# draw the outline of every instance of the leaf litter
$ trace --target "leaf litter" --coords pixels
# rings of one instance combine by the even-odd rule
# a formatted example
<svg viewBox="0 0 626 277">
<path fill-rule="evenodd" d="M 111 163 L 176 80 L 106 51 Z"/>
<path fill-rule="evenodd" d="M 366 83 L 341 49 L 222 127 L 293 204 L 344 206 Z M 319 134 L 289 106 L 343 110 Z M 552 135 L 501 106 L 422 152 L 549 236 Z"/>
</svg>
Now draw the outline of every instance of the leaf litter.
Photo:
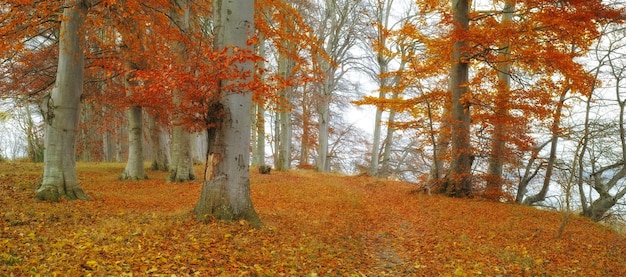
<svg viewBox="0 0 626 277">
<path fill-rule="evenodd" d="M 269 175 L 251 174 L 251 189 L 254 205 L 265 225 L 257 230 L 243 221 L 198 223 L 191 213 L 200 193 L 201 182 L 167 183 L 163 172 L 149 172 L 150 180 L 136 182 L 116 180 L 117 174 L 123 170 L 124 164 L 78 163 L 79 183 L 93 200 L 89 201 L 38 202 L 34 200 L 34 191 L 40 180 L 42 165 L 25 163 L 1 163 L 0 173 L 0 276 L 32 275 L 151 276 L 422 276 L 626 276 L 626 238 L 605 227 L 580 217 L 572 217 L 561 238 L 557 238 L 562 216 L 556 213 L 520 206 L 473 199 L 464 200 L 410 193 L 414 185 L 365 177 L 352 177 L 306 171 L 274 172 Z"/>
</svg>

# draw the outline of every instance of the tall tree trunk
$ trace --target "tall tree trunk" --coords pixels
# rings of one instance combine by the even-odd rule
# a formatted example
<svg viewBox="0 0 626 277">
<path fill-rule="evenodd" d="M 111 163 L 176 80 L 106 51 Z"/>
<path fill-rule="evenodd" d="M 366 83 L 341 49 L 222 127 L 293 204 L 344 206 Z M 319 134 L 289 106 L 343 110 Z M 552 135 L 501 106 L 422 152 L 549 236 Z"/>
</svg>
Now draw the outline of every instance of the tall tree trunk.
<svg viewBox="0 0 626 277">
<path fill-rule="evenodd" d="M 221 85 L 240 84 L 239 91 L 228 91 L 220 88 L 220 102 L 224 116 L 216 128 L 211 131 L 207 174 L 201 193 L 200 198 L 194 210 L 199 220 L 205 220 L 211 217 L 221 220 L 233 220 L 244 219 L 259 228 L 262 224 L 252 204 L 250 193 L 249 164 L 251 123 L 249 113 L 252 101 L 250 91 L 244 84 L 252 79 L 253 73 L 244 79 L 221 80 Z M 215 0 L 213 4 L 215 31 L 216 35 L 214 44 L 217 50 L 233 47 L 240 49 L 252 51 L 251 46 L 247 43 L 247 39 L 254 34 L 254 0 Z M 251 73 L 254 69 L 253 61 L 243 61 L 235 65 L 242 71 Z M 229 54 L 233 54 L 230 48 Z"/>
<path fill-rule="evenodd" d="M 301 107 L 302 113 L 302 135 L 300 145 L 300 155 L 298 168 L 307 169 L 313 168 L 309 162 L 309 156 L 311 149 L 312 134 L 311 133 L 311 112 L 308 108 L 310 104 L 308 96 L 307 88 L 303 87 Z"/>
<path fill-rule="evenodd" d="M 192 147 L 191 141 L 192 137 L 190 133 L 184 129 L 184 126 L 173 126 L 172 147 L 172 159 L 169 171 L 168 181 L 173 182 L 186 182 L 191 180 L 195 180 L 195 175 L 193 166 Z"/>
<path fill-rule="evenodd" d="M 103 146 L 103 161 L 108 162 L 109 162 L 113 161 L 114 151 L 113 143 L 112 142 L 112 136 L 110 131 L 106 130 L 102 136 Z"/>
<path fill-rule="evenodd" d="M 258 166 L 265 165 L 265 116 L 264 118 L 265 110 L 264 105 L 261 100 L 259 103 L 254 104 L 255 108 L 254 111 L 255 121 L 254 119 L 255 126 L 254 131 L 256 132 L 255 137 L 255 141 L 252 143 L 255 145 L 253 153 L 253 159 L 252 166 Z"/>
<path fill-rule="evenodd" d="M 291 101 L 293 92 L 293 88 L 289 83 L 292 77 L 293 63 L 293 59 L 289 58 L 286 54 L 280 52 L 278 63 L 278 73 L 285 83 L 284 87 L 279 91 L 279 100 L 281 104 L 279 106 L 279 119 L 280 125 L 278 157 L 278 162 L 275 170 L 286 171 L 290 169 L 291 162 L 292 134 L 291 113 L 292 105 Z M 284 48 L 289 48 L 288 43 L 283 43 Z"/>
<path fill-rule="evenodd" d="M 380 151 L 380 143 L 382 119 L 383 108 L 381 106 L 377 106 L 375 115 L 374 124 L 374 128 L 372 146 L 370 157 L 369 176 L 378 176 L 379 171 Z M 379 92 L 379 99 L 384 100 L 385 94 L 381 89 Z"/>
<path fill-rule="evenodd" d="M 208 140 L 206 132 L 201 132 L 193 134 L 192 135 L 192 150 L 193 154 L 192 157 L 194 164 L 206 161 L 207 156 Z"/>
<path fill-rule="evenodd" d="M 191 134 L 184 128 L 180 113 L 175 113 L 173 117 L 172 157 L 168 179 L 171 182 L 184 182 L 196 179 L 193 166 L 192 143 Z M 173 0 L 173 6 L 170 12 L 171 17 L 178 27 L 184 32 L 189 29 L 189 9 L 187 0 Z M 174 47 L 176 50 L 179 62 L 185 62 L 189 56 L 186 54 L 187 48 L 184 42 L 175 42 Z M 174 91 L 174 107 L 178 106 L 181 102 L 183 92 L 178 87 Z"/>
<path fill-rule="evenodd" d="M 391 163 L 391 155 L 393 142 L 393 138 L 395 131 L 395 122 L 397 113 L 396 109 L 393 107 L 389 109 L 389 114 L 387 122 L 387 128 L 385 138 L 383 141 L 384 149 L 383 147 L 382 160 L 380 166 L 380 172 L 379 176 L 388 177 L 392 175 L 390 161 Z M 397 100 L 401 92 L 399 89 L 400 87 L 401 76 L 398 74 L 390 81 L 389 86 L 393 92 L 391 98 L 393 100 Z M 402 48 L 401 53 L 401 60 L 397 72 L 404 72 L 408 60 L 406 56 L 408 50 L 406 48 Z"/>
<path fill-rule="evenodd" d="M 445 184 L 445 180 L 442 179 L 445 172 L 444 167 L 444 158 L 445 154 L 449 149 L 451 136 L 450 115 L 450 104 L 446 103 L 444 107 L 442 124 L 439 127 L 435 138 L 435 127 L 433 123 L 433 115 L 430 103 L 427 103 L 428 107 L 429 126 L 431 134 L 430 138 L 433 145 L 433 160 L 430 169 L 426 186 L 428 190 L 441 191 L 446 190 L 442 188 Z"/>
<path fill-rule="evenodd" d="M 471 192 L 471 156 L 470 133 L 470 106 L 467 87 L 468 79 L 468 63 L 465 51 L 466 42 L 461 39 L 453 42 L 452 65 L 450 72 L 449 87 L 451 95 L 452 134 L 451 137 L 451 157 L 450 170 L 444 188 L 444 193 L 451 196 L 460 197 L 467 197 Z M 452 0 L 452 11 L 455 24 L 454 27 L 455 37 L 463 38 L 462 33 L 468 30 L 469 26 L 469 13 L 468 0 Z"/>
<path fill-rule="evenodd" d="M 93 157 L 92 152 L 94 150 L 91 146 L 96 143 L 93 129 L 89 128 L 92 126 L 84 126 L 87 124 L 83 124 L 80 132 L 80 141 L 82 145 L 79 146 L 79 160 L 85 162 L 92 161 Z M 92 104 L 85 104 L 81 112 L 81 122 L 91 122 L 93 118 L 92 114 L 93 106 Z"/>
<path fill-rule="evenodd" d="M 397 113 L 395 108 L 390 108 L 389 114 L 387 122 L 387 126 L 385 138 L 383 142 L 382 160 L 381 160 L 379 176 L 384 177 L 389 177 L 391 174 L 391 167 L 390 163 L 394 131 L 395 133 L 395 126 L 394 128 L 396 113 Z M 398 92 L 394 92 L 391 99 L 397 99 L 399 95 L 398 96 Z"/>
<path fill-rule="evenodd" d="M 259 93 L 257 100 L 253 103 L 253 107 L 251 113 L 251 117 L 253 124 L 252 129 L 253 133 L 252 138 L 252 166 L 260 166 L 265 165 L 265 99 L 263 95 Z M 258 71 L 254 73 L 258 82 L 265 82 L 265 78 L 264 74 L 266 67 L 264 59 L 260 59 L 257 62 Z M 265 45 L 266 41 L 263 34 L 258 34 L 257 52 L 260 57 L 267 58 L 266 49 Z"/>
<path fill-rule="evenodd" d="M 129 131 L 128 134 L 129 139 L 128 154 L 128 160 L 124 172 L 120 175 L 120 179 L 125 180 L 139 180 L 148 179 L 144 169 L 143 146 L 143 116 L 142 107 L 138 106 L 133 106 L 127 110 Z"/>
<path fill-rule="evenodd" d="M 274 168 L 278 167 L 279 160 L 280 138 L 280 120 L 279 111 L 277 110 L 274 114 L 273 139 L 273 154 L 272 152 L 273 158 Z"/>
<path fill-rule="evenodd" d="M 378 97 L 381 101 L 385 99 L 387 93 L 390 88 L 389 77 L 385 76 L 388 72 L 389 58 L 386 54 L 388 35 L 389 23 L 389 18 L 391 14 L 391 8 L 394 0 L 389 0 L 387 1 L 377 1 L 375 9 L 376 23 L 375 29 L 376 37 L 373 46 L 380 48 L 376 50 L 378 69 L 379 94 Z M 382 123 L 383 106 L 377 104 L 375 117 L 372 148 L 371 151 L 371 159 L 369 171 L 370 176 L 379 176 L 379 165 L 381 156 L 380 146 Z M 389 135 L 388 131 L 386 138 L 387 139 Z"/>
<path fill-rule="evenodd" d="M 167 141 L 167 133 L 163 126 L 159 123 L 158 116 L 149 116 L 148 119 L 149 131 L 152 144 L 152 148 L 153 160 L 151 167 L 152 170 L 165 171 L 169 171 L 170 156 L 169 145 Z"/>
<path fill-rule="evenodd" d="M 142 106 L 130 106 L 127 111 L 128 127 L 128 154 L 126 166 L 124 172 L 120 175 L 120 179 L 125 180 L 140 180 L 147 179 L 144 167 L 143 138 L 143 111 Z M 128 97 L 132 96 L 134 88 L 140 84 L 133 80 L 133 74 L 131 70 L 138 70 L 139 64 L 128 61 L 126 65 L 129 71 L 124 77 L 124 83 L 127 94 Z"/>
<path fill-rule="evenodd" d="M 25 114 L 25 125 L 23 130 L 26 135 L 27 139 L 27 151 L 30 162 L 37 162 L 35 163 L 43 162 L 44 155 L 43 151 L 44 149 L 42 141 L 40 136 L 38 135 L 37 128 L 33 119 L 30 105 L 26 105 L 24 108 Z"/>
<path fill-rule="evenodd" d="M 322 85 L 322 90 L 318 106 L 318 147 L 317 170 L 321 172 L 328 172 L 330 168 L 328 152 L 329 146 L 330 117 L 331 86 L 328 82 L 332 82 L 331 77 L 327 76 L 326 79 Z"/>
<path fill-rule="evenodd" d="M 120 124 L 116 129 L 115 136 L 114 134 L 115 140 L 115 161 L 117 162 L 121 162 L 123 161 L 122 154 L 122 140 L 123 134 L 128 131 L 124 128 L 123 124 Z"/>
<path fill-rule="evenodd" d="M 502 194 L 503 184 L 503 163 L 505 159 L 505 144 L 507 137 L 508 122 L 509 117 L 510 79 L 510 46 L 508 42 L 502 46 L 499 55 L 499 63 L 497 67 L 499 84 L 495 102 L 495 114 L 494 131 L 492 137 L 491 153 L 487 173 L 485 196 L 497 201 Z M 515 0 L 506 0 L 502 16 L 502 25 L 508 25 L 512 22 L 515 6 Z"/>
<path fill-rule="evenodd" d="M 36 192 L 35 197 L 40 200 L 58 201 L 62 198 L 88 200 L 87 196 L 78 184 L 76 169 L 76 135 L 79 123 L 80 101 L 83 89 L 84 63 L 84 36 L 79 28 L 84 24 L 88 9 L 87 5 L 81 1 L 66 0 L 60 32 L 61 37 L 59 41 L 59 56 L 56 81 L 51 94 L 44 97 L 42 105 L 45 123 L 45 140 L 44 169 L 42 182 Z"/>
</svg>

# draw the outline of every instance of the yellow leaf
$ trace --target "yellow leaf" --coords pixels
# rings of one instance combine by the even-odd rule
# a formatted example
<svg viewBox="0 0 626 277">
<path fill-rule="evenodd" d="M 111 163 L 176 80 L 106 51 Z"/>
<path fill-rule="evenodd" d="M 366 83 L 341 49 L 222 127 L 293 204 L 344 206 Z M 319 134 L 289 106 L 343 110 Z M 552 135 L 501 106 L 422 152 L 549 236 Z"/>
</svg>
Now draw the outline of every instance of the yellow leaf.
<svg viewBox="0 0 626 277">
<path fill-rule="evenodd" d="M 462 267 L 460 266 L 458 267 L 457 267 L 453 274 L 455 276 L 467 276 L 466 272 L 465 274 Z"/>
<path fill-rule="evenodd" d="M 95 270 L 98 266 L 98 262 L 93 260 L 87 260 L 83 265 L 84 268 L 88 270 Z"/>
</svg>

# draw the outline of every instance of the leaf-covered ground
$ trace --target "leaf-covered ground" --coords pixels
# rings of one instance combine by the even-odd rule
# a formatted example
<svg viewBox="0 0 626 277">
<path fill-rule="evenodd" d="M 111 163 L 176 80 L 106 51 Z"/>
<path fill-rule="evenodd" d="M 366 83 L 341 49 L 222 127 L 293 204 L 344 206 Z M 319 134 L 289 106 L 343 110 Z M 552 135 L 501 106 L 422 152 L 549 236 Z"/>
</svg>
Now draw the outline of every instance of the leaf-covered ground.
<svg viewBox="0 0 626 277">
<path fill-rule="evenodd" d="M 0 276 L 42 275 L 79 276 L 83 275 L 104 276 L 216 276 L 478 276 L 626 276 L 626 238 L 583 218 L 572 217 L 561 238 L 556 238 L 563 215 L 520 206 L 476 200 L 462 200 L 411 193 L 412 185 L 363 177 L 346 177 L 299 171 L 288 173 L 273 172 L 269 175 L 252 174 L 252 198 L 265 227 L 253 230 L 246 222 L 204 224 L 196 222 L 191 212 L 200 192 L 201 183 L 166 183 L 164 173 L 149 172 L 150 180 L 138 182 L 118 181 L 117 177 L 123 170 L 123 164 L 78 164 L 80 184 L 93 200 L 56 203 L 37 202 L 32 198 L 42 172 L 41 165 L 22 163 L 0 163 Z"/>
</svg>

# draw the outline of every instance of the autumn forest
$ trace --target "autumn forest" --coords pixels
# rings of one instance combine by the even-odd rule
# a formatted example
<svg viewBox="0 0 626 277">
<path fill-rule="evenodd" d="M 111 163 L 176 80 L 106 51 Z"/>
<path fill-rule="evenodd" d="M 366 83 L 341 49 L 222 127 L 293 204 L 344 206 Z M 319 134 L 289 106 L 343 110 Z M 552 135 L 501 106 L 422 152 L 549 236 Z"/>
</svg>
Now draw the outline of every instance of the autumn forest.
<svg viewBox="0 0 626 277">
<path fill-rule="evenodd" d="M 626 72 L 626 5 L 615 0 L 474 0 L 238 0 L 191 1 L 187 0 L 0 0 L 0 224 L 0 275 L 95 275 L 390 276 L 406 275 L 421 276 L 618 276 L 626 274 L 626 121 L 626 92 L 621 90 Z"/>
</svg>

